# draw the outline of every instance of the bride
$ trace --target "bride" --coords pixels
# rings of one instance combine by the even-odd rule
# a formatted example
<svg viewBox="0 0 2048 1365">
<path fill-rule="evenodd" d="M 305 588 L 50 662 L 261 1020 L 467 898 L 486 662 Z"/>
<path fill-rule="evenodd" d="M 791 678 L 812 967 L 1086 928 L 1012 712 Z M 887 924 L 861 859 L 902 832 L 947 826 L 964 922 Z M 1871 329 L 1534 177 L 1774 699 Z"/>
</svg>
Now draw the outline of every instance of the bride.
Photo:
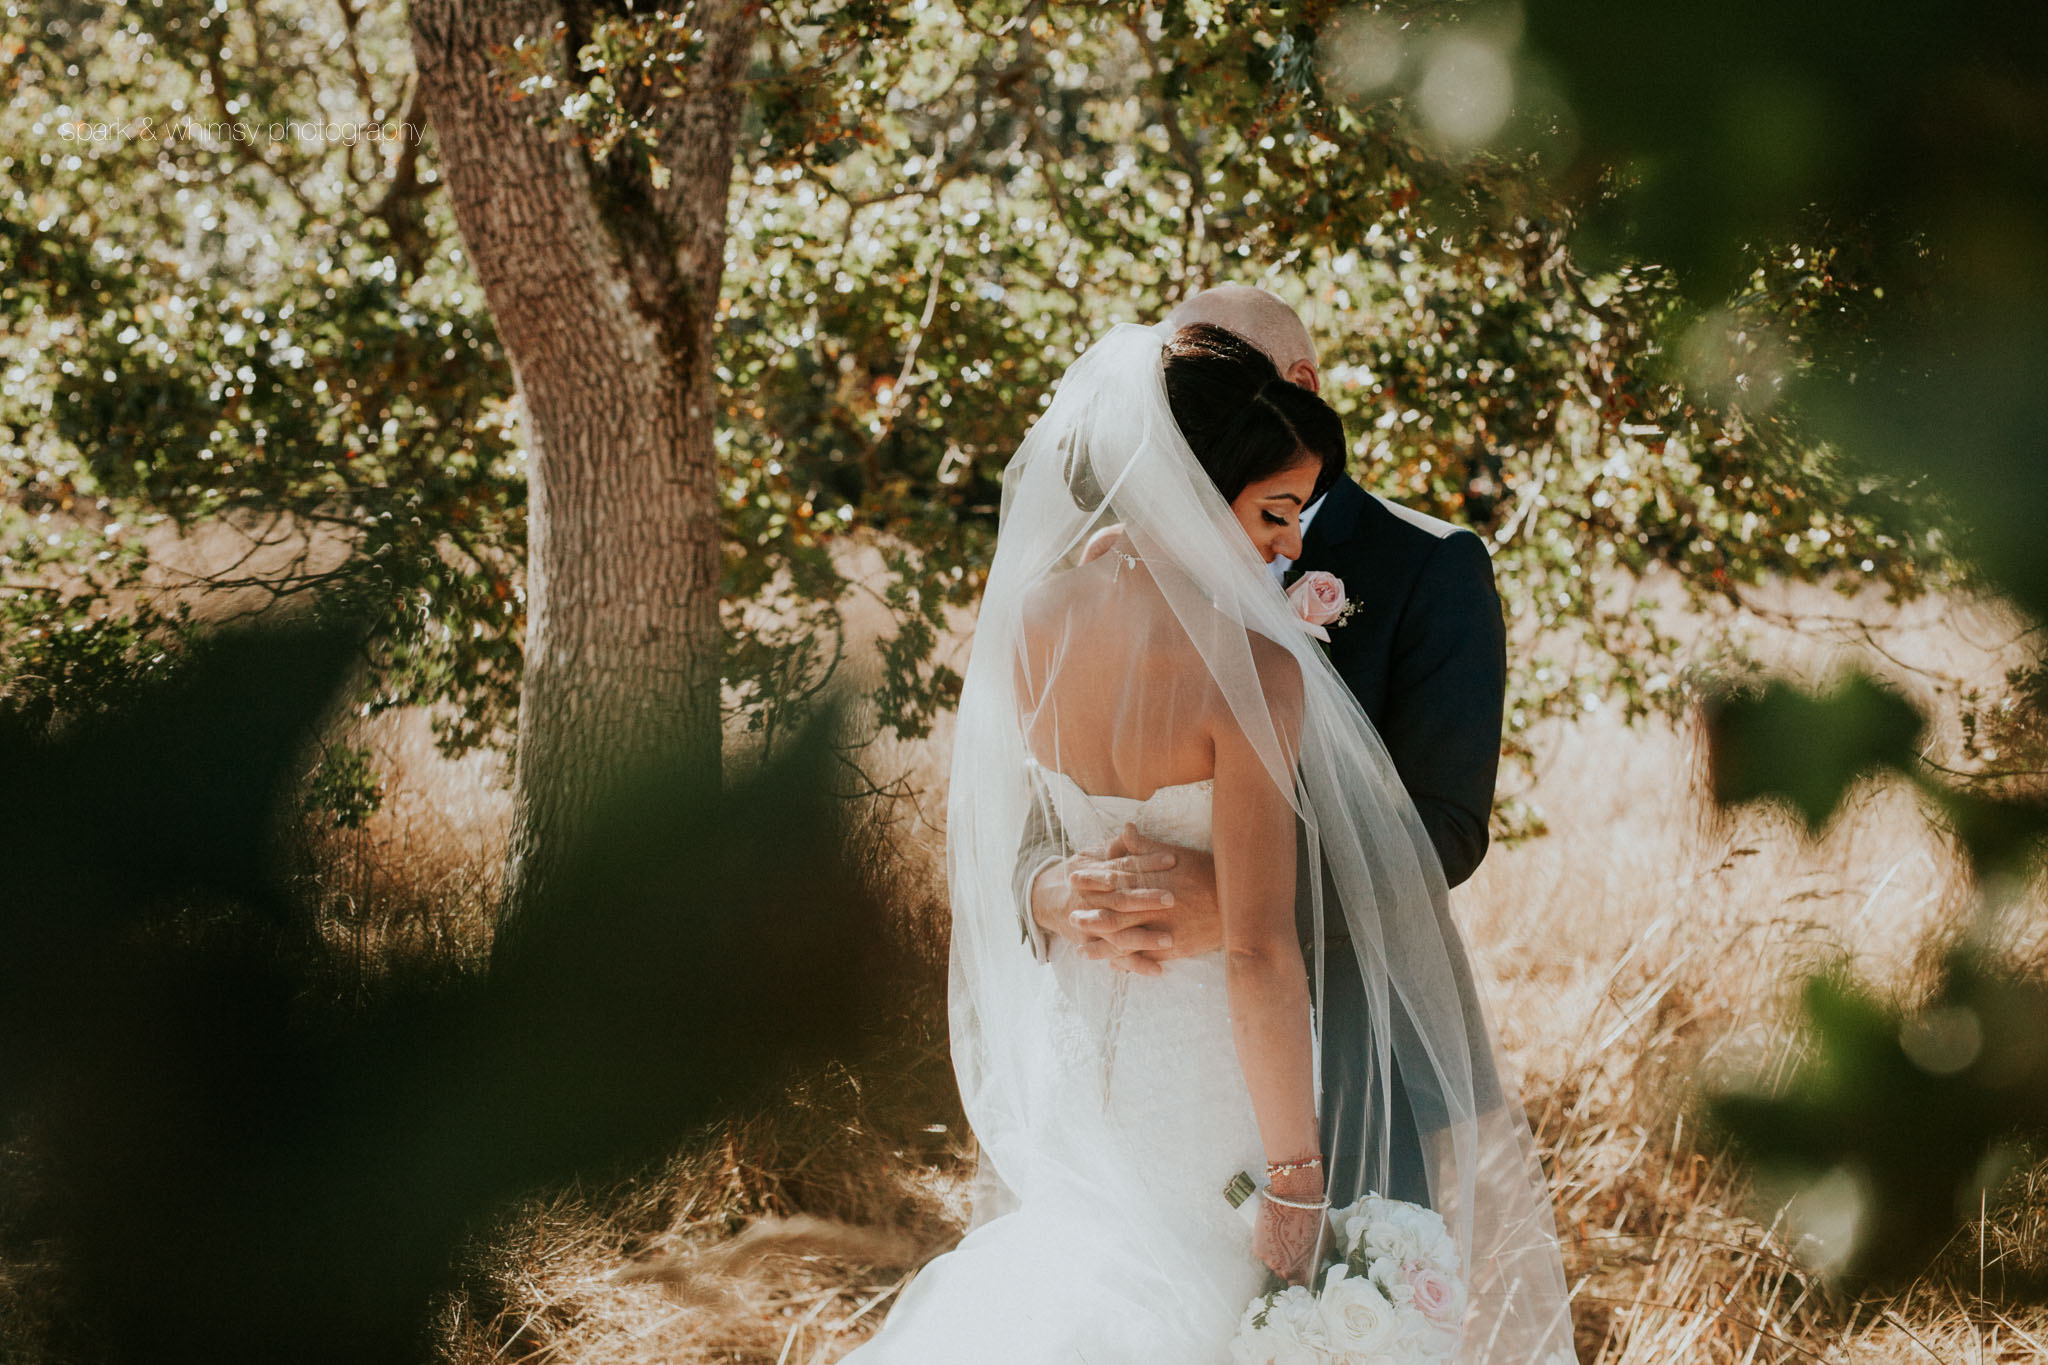
<svg viewBox="0 0 2048 1365">
<path fill-rule="evenodd" d="M 1393 1070 L 1430 1117 L 1424 1146 L 1430 1201 L 1449 1226 L 1467 1271 L 1470 1307 L 1458 1360 L 1520 1365 L 1573 1359 L 1551 1208 L 1521 1110 L 1503 1085 L 1433 849 L 1376 733 L 1264 566 L 1299 551 L 1299 513 L 1341 473 L 1345 450 L 1339 418 L 1241 337 L 1203 324 L 1174 331 L 1119 325 L 1076 361 L 1006 471 L 999 538 L 963 692 L 949 798 L 952 1048 L 964 1106 L 1006 1207 L 921 1271 L 876 1338 L 845 1359 L 870 1365 L 1224 1365 L 1240 1314 L 1271 1273 L 1299 1283 L 1312 1271 L 1326 1224 L 1320 1132 L 1381 1134 L 1363 1159 L 1369 1188 L 1386 1188 L 1386 1124 L 1320 1121 L 1318 1000 L 1330 972 L 1361 973 L 1372 1023 L 1368 1093 L 1347 1102 L 1384 1106 Z M 1075 847 L 1105 845 L 1129 823 L 1152 838 L 1213 852 L 1224 949 L 1168 963 L 1159 976 L 1112 971 L 1058 940 L 1042 963 L 1022 940 L 1014 877 L 1028 829 L 1057 828 Z M 1266 1176 L 1249 1223 L 1224 1195 L 1237 1173 Z"/>
</svg>

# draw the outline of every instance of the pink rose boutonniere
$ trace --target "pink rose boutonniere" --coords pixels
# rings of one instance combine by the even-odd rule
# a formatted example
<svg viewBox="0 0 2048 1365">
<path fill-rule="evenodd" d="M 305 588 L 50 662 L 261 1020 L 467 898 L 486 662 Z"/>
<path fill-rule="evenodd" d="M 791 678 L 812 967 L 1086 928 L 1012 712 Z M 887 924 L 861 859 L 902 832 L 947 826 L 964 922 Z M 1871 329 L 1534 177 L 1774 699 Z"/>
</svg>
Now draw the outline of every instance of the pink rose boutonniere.
<svg viewBox="0 0 2048 1365">
<path fill-rule="evenodd" d="M 1328 644 L 1330 637 L 1326 627 L 1344 622 L 1358 605 L 1348 601 L 1345 586 L 1337 576 L 1323 571 L 1310 571 L 1301 575 L 1287 592 L 1287 598 L 1306 631 L 1319 640 Z"/>
</svg>

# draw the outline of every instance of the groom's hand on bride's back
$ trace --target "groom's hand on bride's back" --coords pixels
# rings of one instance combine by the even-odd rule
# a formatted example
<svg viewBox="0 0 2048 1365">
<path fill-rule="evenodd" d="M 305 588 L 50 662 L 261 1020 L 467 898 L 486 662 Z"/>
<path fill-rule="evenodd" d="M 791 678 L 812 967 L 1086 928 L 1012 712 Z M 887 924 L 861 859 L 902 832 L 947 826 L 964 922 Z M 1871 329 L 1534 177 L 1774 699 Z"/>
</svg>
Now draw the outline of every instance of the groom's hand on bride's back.
<svg viewBox="0 0 2048 1365">
<path fill-rule="evenodd" d="M 1168 959 L 1204 954 L 1222 947 L 1221 922 L 1215 899 L 1213 858 L 1205 852 L 1151 840 L 1129 825 L 1108 846 L 1071 855 L 1048 865 L 1032 884 L 1032 916 L 1039 926 L 1072 942 L 1082 957 L 1108 962 L 1114 968 L 1157 976 Z"/>
</svg>

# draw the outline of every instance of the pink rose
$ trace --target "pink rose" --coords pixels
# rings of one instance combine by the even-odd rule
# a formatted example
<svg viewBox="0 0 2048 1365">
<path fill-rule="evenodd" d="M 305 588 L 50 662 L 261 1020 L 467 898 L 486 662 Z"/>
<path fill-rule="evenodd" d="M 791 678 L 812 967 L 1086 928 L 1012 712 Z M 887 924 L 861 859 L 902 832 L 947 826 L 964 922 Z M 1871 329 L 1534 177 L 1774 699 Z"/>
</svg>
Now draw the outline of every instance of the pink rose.
<svg viewBox="0 0 2048 1365">
<path fill-rule="evenodd" d="M 1403 1278 L 1414 1294 L 1410 1305 L 1422 1314 L 1433 1326 L 1444 1330 L 1455 1331 L 1462 1327 L 1467 1305 L 1464 1289 L 1456 1279 L 1424 1264 L 1416 1264 L 1408 1267 Z"/>
<path fill-rule="evenodd" d="M 1346 593 L 1341 579 L 1325 571 L 1311 571 L 1301 575 L 1287 592 L 1288 600 L 1311 634 L 1327 642 L 1329 637 L 1324 627 L 1336 621 L 1342 614 L 1347 604 Z"/>
</svg>

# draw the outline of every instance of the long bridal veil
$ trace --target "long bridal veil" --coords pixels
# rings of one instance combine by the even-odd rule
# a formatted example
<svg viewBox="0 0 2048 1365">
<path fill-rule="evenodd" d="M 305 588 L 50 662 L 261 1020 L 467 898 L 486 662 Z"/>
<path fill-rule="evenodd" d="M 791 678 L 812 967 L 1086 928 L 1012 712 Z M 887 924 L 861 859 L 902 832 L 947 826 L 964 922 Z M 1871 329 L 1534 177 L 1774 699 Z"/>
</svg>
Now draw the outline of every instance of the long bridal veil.
<svg viewBox="0 0 2048 1365">
<path fill-rule="evenodd" d="M 1072 1039 L 1062 1039 L 1043 966 L 1023 942 L 1015 878 L 1035 803 L 1045 801 L 1044 713 L 1032 707 L 1064 671 L 1053 729 L 1090 706 L 1089 727 L 1125 760 L 1145 746 L 1181 743 L 1198 707 L 1222 708 L 1296 815 L 1300 876 L 1297 905 L 1316 1000 L 1338 972 L 1360 974 L 1370 1017 L 1368 1089 L 1335 1124 L 1339 1142 L 1367 1142 L 1365 1187 L 1386 1190 L 1394 1074 L 1423 1131 L 1430 1203 L 1445 1217 L 1468 1271 L 1472 1308 L 1460 1360 L 1518 1365 L 1574 1358 L 1552 1208 L 1525 1117 L 1501 1066 L 1432 846 L 1380 739 L 1316 641 L 1303 628 L 1173 421 L 1163 378 L 1164 329 L 1119 325 L 1074 362 L 1005 473 L 999 537 L 962 694 L 948 808 L 949 879 L 953 910 L 950 1006 L 955 1069 L 983 1158 L 1026 1208 L 1051 1199 L 1087 1207 L 1131 1230 L 1155 1218 L 1127 1176 L 1137 1162 L 1105 1108 L 1056 1092 L 1054 1077 L 1071 1076 Z M 1147 610 L 1101 617 L 1095 599 L 1057 591 L 1096 531 L 1120 522 L 1144 574 Z M 1288 688 L 1274 689 L 1276 672 L 1300 677 L 1299 717 Z M 1324 1037 L 1318 1010 L 1315 1047 L 1361 1047 L 1361 1040 Z M 1101 991 L 1114 991 L 1116 974 L 1095 966 Z M 1370 596 L 1372 583 L 1350 583 L 1351 596 Z M 1066 614 L 1047 628 L 1047 601 Z M 1180 660 L 1164 670 L 1132 661 Z M 1219 802 L 1217 825 L 1234 818 Z"/>
</svg>

